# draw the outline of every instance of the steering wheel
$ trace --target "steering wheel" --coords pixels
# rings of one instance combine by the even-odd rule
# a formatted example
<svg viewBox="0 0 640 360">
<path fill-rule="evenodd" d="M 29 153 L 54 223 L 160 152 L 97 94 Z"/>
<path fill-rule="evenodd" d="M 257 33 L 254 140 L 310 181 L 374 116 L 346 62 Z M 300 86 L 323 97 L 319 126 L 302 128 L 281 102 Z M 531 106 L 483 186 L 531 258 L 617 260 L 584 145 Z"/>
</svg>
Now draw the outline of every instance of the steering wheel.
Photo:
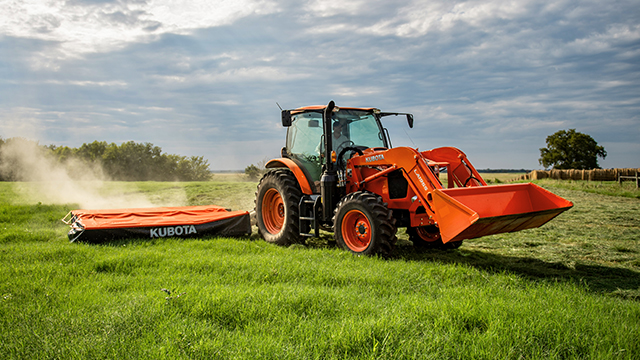
<svg viewBox="0 0 640 360">
<path fill-rule="evenodd" d="M 355 147 L 355 143 L 353 141 L 349 140 L 342 142 L 340 145 L 335 148 L 336 150 L 336 152 L 341 149 L 343 149 L 349 147 Z"/>
<path fill-rule="evenodd" d="M 352 151 L 353 152 L 358 153 L 358 155 L 363 155 L 362 147 L 351 146 L 347 146 L 342 149 L 339 154 L 337 160 L 337 165 L 339 169 L 343 169 L 347 165 L 342 163 L 344 163 L 343 158 L 344 154 L 348 151 Z M 353 155 L 352 153 L 350 157 L 354 156 Z"/>
</svg>

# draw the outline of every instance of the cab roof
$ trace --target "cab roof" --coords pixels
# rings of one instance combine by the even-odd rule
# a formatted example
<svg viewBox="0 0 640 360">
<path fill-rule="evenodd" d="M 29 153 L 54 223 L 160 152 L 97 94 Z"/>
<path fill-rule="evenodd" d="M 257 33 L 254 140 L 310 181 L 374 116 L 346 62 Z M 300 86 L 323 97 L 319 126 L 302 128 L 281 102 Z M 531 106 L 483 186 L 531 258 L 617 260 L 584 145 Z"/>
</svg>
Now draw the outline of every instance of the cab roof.
<svg viewBox="0 0 640 360">
<path fill-rule="evenodd" d="M 298 108 L 291 110 L 291 114 L 297 114 L 307 112 L 315 112 L 323 110 L 328 106 L 324 105 L 313 105 L 311 106 L 307 106 Z M 335 109 L 353 110 L 357 110 L 371 112 L 379 112 L 380 110 L 372 107 L 368 108 L 346 107 L 340 107 L 336 106 Z"/>
</svg>

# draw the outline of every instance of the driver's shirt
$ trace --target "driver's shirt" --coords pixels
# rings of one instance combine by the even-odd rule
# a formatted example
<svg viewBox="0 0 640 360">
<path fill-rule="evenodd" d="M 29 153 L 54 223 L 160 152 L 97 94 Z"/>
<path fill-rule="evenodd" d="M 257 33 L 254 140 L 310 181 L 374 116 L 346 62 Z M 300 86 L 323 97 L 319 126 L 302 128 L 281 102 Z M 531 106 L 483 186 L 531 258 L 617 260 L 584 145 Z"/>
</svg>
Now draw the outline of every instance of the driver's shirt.
<svg viewBox="0 0 640 360">
<path fill-rule="evenodd" d="M 337 155 L 344 147 L 346 147 L 350 145 L 350 141 L 348 137 L 343 134 L 341 134 L 337 139 L 332 133 L 332 145 L 333 149 L 335 149 Z M 324 142 L 322 141 L 318 146 L 316 150 L 319 154 L 322 154 L 324 147 Z"/>
<path fill-rule="evenodd" d="M 350 141 L 348 137 L 347 137 L 343 134 L 342 134 L 337 138 L 335 138 L 332 134 L 332 145 L 336 152 L 336 154 L 339 154 L 342 149 L 350 145 Z"/>
</svg>

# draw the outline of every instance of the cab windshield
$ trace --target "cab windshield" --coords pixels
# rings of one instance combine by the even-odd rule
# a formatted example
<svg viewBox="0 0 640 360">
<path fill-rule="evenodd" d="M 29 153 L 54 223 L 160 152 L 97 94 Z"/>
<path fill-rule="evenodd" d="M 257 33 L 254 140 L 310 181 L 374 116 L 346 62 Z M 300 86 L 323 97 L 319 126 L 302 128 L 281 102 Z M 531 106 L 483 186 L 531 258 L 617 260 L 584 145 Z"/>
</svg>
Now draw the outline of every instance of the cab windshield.
<svg viewBox="0 0 640 360">
<path fill-rule="evenodd" d="M 349 146 L 370 148 L 375 147 L 386 147 L 385 140 L 382 130 L 379 126 L 374 114 L 368 111 L 354 110 L 342 110 L 333 113 L 332 119 L 334 124 L 342 124 L 342 130 L 343 134 L 348 140 Z M 344 144 L 333 144 L 334 150 L 339 151 L 338 147 L 344 147 Z"/>
</svg>

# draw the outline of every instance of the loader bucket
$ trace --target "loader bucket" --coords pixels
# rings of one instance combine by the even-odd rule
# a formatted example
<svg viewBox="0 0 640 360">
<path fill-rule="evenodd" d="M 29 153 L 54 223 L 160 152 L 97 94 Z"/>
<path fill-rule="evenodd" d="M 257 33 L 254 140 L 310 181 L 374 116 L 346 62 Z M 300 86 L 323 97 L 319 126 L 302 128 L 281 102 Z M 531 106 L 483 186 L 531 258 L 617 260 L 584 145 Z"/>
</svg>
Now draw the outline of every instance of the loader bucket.
<svg viewBox="0 0 640 360">
<path fill-rule="evenodd" d="M 432 192 L 434 208 L 443 243 L 475 238 L 499 233 L 512 232 L 539 227 L 573 206 L 571 202 L 560 197 L 532 183 L 522 183 L 491 186 L 483 186 L 459 188 L 441 189 Z"/>
</svg>

